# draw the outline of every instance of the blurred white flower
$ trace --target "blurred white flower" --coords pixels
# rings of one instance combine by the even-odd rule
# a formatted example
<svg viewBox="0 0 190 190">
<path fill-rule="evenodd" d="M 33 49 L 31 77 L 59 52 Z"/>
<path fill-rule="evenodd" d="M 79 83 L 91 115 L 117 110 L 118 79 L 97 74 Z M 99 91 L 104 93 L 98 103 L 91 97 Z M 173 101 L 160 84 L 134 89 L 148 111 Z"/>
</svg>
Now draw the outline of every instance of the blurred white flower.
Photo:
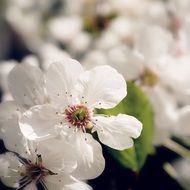
<svg viewBox="0 0 190 190">
<path fill-rule="evenodd" d="M 91 69 L 96 66 L 107 65 L 108 65 L 108 60 L 106 55 L 107 54 L 102 51 L 97 49 L 93 50 L 90 50 L 89 53 L 88 51 L 84 58 L 81 62 L 84 68 L 88 70 Z"/>
<path fill-rule="evenodd" d="M 145 87 L 144 89 L 148 96 L 151 103 L 153 107 L 154 115 L 154 127 L 155 125 L 154 131 L 155 129 L 154 136 L 154 144 L 156 145 L 160 145 L 164 143 L 167 139 L 171 137 L 172 134 L 174 134 L 175 129 L 177 125 L 178 119 L 178 114 L 176 105 L 176 101 L 174 95 L 167 92 L 167 90 L 163 88 L 163 86 L 159 84 L 158 84 L 153 87 Z"/>
<path fill-rule="evenodd" d="M 190 160 L 188 159 L 180 159 L 178 160 L 173 163 L 172 164 L 172 165 L 174 168 L 176 172 L 177 177 L 182 183 L 185 182 L 185 185 L 186 183 L 188 188 L 190 184 L 190 179 L 189 175 L 190 169 Z"/>
<path fill-rule="evenodd" d="M 93 65 L 104 64 L 104 65 L 108 64 L 115 68 L 122 73 L 126 80 L 134 80 L 142 87 L 147 94 L 153 106 L 155 121 L 155 144 L 160 144 L 172 135 L 176 134 L 176 128 L 182 129 L 181 127 L 182 118 L 180 109 L 178 107 L 178 102 L 189 102 L 189 76 L 190 76 L 188 60 L 188 56 L 174 56 L 173 53 L 175 50 L 173 37 L 169 31 L 165 30 L 159 26 L 151 25 L 147 26 L 143 26 L 140 30 L 140 32 L 135 39 L 134 50 L 133 50 L 125 45 L 118 45 L 114 48 L 110 46 L 102 51 L 90 51 L 83 60 L 84 66 L 88 68 L 93 68 Z M 99 63 L 99 58 L 103 62 Z M 99 52 L 98 54 L 92 53 L 94 52 Z"/>
<path fill-rule="evenodd" d="M 121 14 L 123 14 L 129 16 L 141 17 L 145 13 L 148 1 L 146 0 L 127 0 L 129 1 L 124 0 L 120 0 L 116 1 L 112 0 L 109 0 L 109 1 L 113 8 L 115 10 Z"/>
<path fill-rule="evenodd" d="M 74 54 L 84 53 L 88 49 L 91 42 L 91 36 L 87 33 L 83 31 L 83 25 L 81 17 L 71 16 L 69 17 L 58 17 L 49 21 L 48 24 L 48 28 L 50 36 L 57 40 L 64 45 L 67 45 L 70 51 Z"/>
<path fill-rule="evenodd" d="M 121 44 L 113 48 L 108 49 L 107 51 L 103 51 L 96 49 L 94 49 L 88 52 L 82 61 L 81 61 L 83 66 L 88 69 L 91 69 L 96 66 L 105 65 L 109 65 L 118 70 L 124 77 L 127 81 L 130 80 L 136 80 L 144 71 L 144 62 L 141 55 L 140 55 L 136 52 L 132 52 L 130 48 L 126 46 Z"/>
<path fill-rule="evenodd" d="M 41 29 L 41 24 L 40 19 L 41 16 L 39 12 L 27 12 L 21 11 L 19 7 L 11 5 L 7 10 L 6 13 L 6 19 L 8 22 L 19 35 L 21 35 L 21 37 L 27 45 L 27 46 L 31 48 L 38 47 L 38 45 L 42 42 Z"/>
<path fill-rule="evenodd" d="M 69 47 L 71 49 L 70 51 L 75 53 L 76 54 L 81 53 L 85 53 L 88 49 L 90 45 L 91 41 L 91 37 L 88 33 L 81 31 L 81 33 L 80 31 L 72 41 Z"/>
<path fill-rule="evenodd" d="M 144 71 L 144 62 L 141 56 L 136 52 L 130 51 L 132 50 L 128 47 L 124 45 L 121 45 L 111 49 L 107 52 L 108 61 L 110 65 L 118 70 L 124 77 L 127 81 L 132 80 L 136 80 Z"/>
<path fill-rule="evenodd" d="M 79 32 L 80 33 L 82 25 L 82 20 L 79 18 L 81 17 L 73 16 L 71 17 L 58 17 L 53 19 L 49 21 L 48 26 L 48 28 L 50 35 L 64 44 L 70 43 L 74 38 L 75 40 L 76 34 L 77 36 Z"/>
<path fill-rule="evenodd" d="M 132 35 L 134 31 L 135 21 L 126 17 L 122 16 L 115 18 L 111 23 L 109 27 L 110 30 L 117 34 L 119 38 L 124 39 L 126 39 Z"/>
<path fill-rule="evenodd" d="M 54 45 L 50 43 L 46 43 L 42 45 L 41 45 L 38 50 L 37 52 L 40 58 L 41 62 L 41 68 L 46 71 L 50 65 L 51 64 L 57 61 L 58 60 L 64 60 L 65 58 L 69 58 L 70 56 L 67 52 L 60 49 Z"/>
<path fill-rule="evenodd" d="M 166 59 L 164 59 L 162 63 L 160 63 L 161 68 L 162 68 L 160 73 L 161 77 L 160 80 L 161 78 L 162 83 L 168 86 L 172 91 L 172 92 L 176 97 L 180 103 L 185 104 L 190 104 L 190 63 L 189 65 L 190 60 L 190 56 L 186 55 L 176 56 L 171 56 Z"/>
<path fill-rule="evenodd" d="M 170 19 L 169 18 L 167 7 L 165 3 L 166 2 L 160 1 L 149 1 L 149 3 L 147 7 L 147 10 L 143 19 L 145 21 L 149 22 L 149 20 L 152 24 L 156 24 L 163 27 L 167 27 L 169 24 Z"/>
<path fill-rule="evenodd" d="M 145 25 L 140 29 L 135 41 L 135 50 L 142 54 L 144 57 L 146 62 L 152 60 L 158 59 L 159 57 L 164 56 L 169 54 L 172 48 L 171 48 L 173 44 L 173 40 L 172 36 L 170 32 L 156 25 Z"/>
<path fill-rule="evenodd" d="M 16 64 L 18 62 L 14 61 L 3 61 L 5 62 L 1 62 L 0 65 L 0 87 L 3 93 L 3 95 L 2 99 L 6 101 L 7 100 L 11 100 L 12 98 L 10 93 L 8 89 L 7 78 L 7 77 L 9 73 Z"/>
<path fill-rule="evenodd" d="M 112 31 L 108 30 L 104 30 L 106 31 L 103 31 L 99 39 L 97 39 L 97 41 L 95 43 L 96 46 L 99 50 L 104 51 L 105 51 L 116 46 L 120 44 L 120 40 L 117 34 Z"/>
</svg>

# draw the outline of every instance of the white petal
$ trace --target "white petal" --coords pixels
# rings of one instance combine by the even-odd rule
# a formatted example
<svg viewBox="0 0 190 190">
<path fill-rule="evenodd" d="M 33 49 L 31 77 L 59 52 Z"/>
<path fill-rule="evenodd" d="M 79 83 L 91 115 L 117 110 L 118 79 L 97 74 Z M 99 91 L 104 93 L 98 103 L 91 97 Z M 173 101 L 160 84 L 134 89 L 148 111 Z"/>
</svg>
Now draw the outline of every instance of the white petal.
<svg viewBox="0 0 190 190">
<path fill-rule="evenodd" d="M 46 180 L 45 179 L 45 184 L 48 190 L 52 190 L 50 189 L 57 190 L 64 190 L 64 184 L 60 183 L 58 184 L 50 182 Z M 48 178 L 49 178 L 49 176 L 45 177 Z"/>
<path fill-rule="evenodd" d="M 23 177 L 19 174 L 22 172 L 22 167 L 21 169 L 22 164 L 18 161 L 16 156 L 12 153 L 8 152 L 10 153 L 2 154 L 0 156 L 0 178 L 3 183 L 7 186 L 11 187 L 15 187 L 15 188 L 19 186 L 19 180 Z"/>
<path fill-rule="evenodd" d="M 62 190 L 65 185 L 68 185 L 73 183 L 77 180 L 70 175 L 64 173 L 60 173 L 57 175 L 50 175 L 45 178 L 46 185 L 48 188 L 49 189 L 54 189 L 58 190 L 60 189 Z"/>
<path fill-rule="evenodd" d="M 20 110 L 20 106 L 17 105 L 16 102 L 12 101 L 6 101 L 8 102 L 4 102 L 0 104 L 0 126 L 5 122 L 10 119 L 12 118 L 12 116 L 16 114 L 17 115 Z"/>
<path fill-rule="evenodd" d="M 0 67 L 0 85 L 1 89 L 3 92 L 4 93 L 8 94 L 8 84 L 7 77 L 10 72 L 14 67 L 17 63 L 16 61 L 4 61 L 6 62 L 1 62 Z"/>
<path fill-rule="evenodd" d="M 38 52 L 41 60 L 42 60 L 41 63 L 41 68 L 42 66 L 43 70 L 47 70 L 51 64 L 55 63 L 58 60 L 62 60 L 66 58 L 69 58 L 70 57 L 68 53 L 65 51 L 64 51 L 51 43 L 43 43 L 41 47 L 40 47 Z"/>
<path fill-rule="evenodd" d="M 73 172 L 73 176 L 77 178 L 78 179 L 84 180 L 85 179 L 91 179 L 95 178 L 100 175 L 103 171 L 105 166 L 105 162 L 104 158 L 102 154 L 102 150 L 101 146 L 97 141 L 93 139 L 92 135 L 88 134 L 85 134 L 80 131 L 79 131 L 68 140 L 76 147 L 72 150 L 76 152 L 77 158 L 77 165 L 78 163 L 77 169 Z"/>
<path fill-rule="evenodd" d="M 102 51 L 95 49 L 96 50 L 91 50 L 87 53 L 82 61 L 82 63 L 83 67 L 87 70 L 94 68 L 96 66 L 107 65 L 108 63 L 106 54 Z"/>
<path fill-rule="evenodd" d="M 24 110 L 18 106 L 15 102 L 11 101 L 9 102 L 5 102 L 0 105 L 0 138 L 3 139 L 5 146 L 8 150 L 16 152 L 23 155 L 26 150 L 25 148 L 26 144 L 26 141 L 20 131 L 20 129 L 18 123 L 18 118 L 21 113 Z"/>
<path fill-rule="evenodd" d="M 98 136 L 101 142 L 111 147 L 112 148 L 119 150 L 123 150 L 129 148 L 133 146 L 133 142 L 132 138 L 138 138 L 141 133 L 142 127 L 142 123 L 134 117 L 128 115 L 120 114 L 117 116 L 105 117 L 101 116 L 97 116 L 93 119 L 96 124 L 93 130 L 97 130 Z"/>
<path fill-rule="evenodd" d="M 62 183 L 58 184 L 47 181 L 47 177 L 48 178 L 53 176 L 47 176 L 45 182 L 45 184 L 48 190 L 65 190 L 63 189 L 64 185 Z"/>
<path fill-rule="evenodd" d="M 30 140 L 40 140 L 49 138 L 57 135 L 57 130 L 56 130 L 60 122 L 60 118 L 61 119 L 57 114 L 57 110 L 54 109 L 54 108 L 49 105 L 44 105 L 40 106 L 35 106 L 30 109 L 23 114 L 19 121 L 19 123 L 21 131 L 26 138 Z"/>
<path fill-rule="evenodd" d="M 190 137 L 190 125 L 189 127 L 190 123 L 190 106 L 188 106 L 190 105 L 186 106 L 180 109 L 178 113 L 178 120 L 176 124 L 175 133 L 176 135 L 184 137 Z"/>
<path fill-rule="evenodd" d="M 38 142 L 37 144 L 33 143 L 36 151 L 32 151 L 35 156 L 35 152 L 38 152 L 36 153 L 42 156 L 42 158 L 44 167 L 47 168 L 53 172 L 56 173 L 64 172 L 65 173 L 71 173 L 76 167 L 77 161 L 76 154 L 73 150 L 73 148 L 72 144 L 68 143 L 65 138 L 61 137 L 56 137 L 58 138 L 54 138 Z M 35 157 L 33 160 L 35 161 Z"/>
<path fill-rule="evenodd" d="M 43 75 L 40 69 L 36 67 L 25 64 L 23 65 L 19 65 L 15 66 L 8 76 L 8 80 L 9 88 L 14 98 L 19 104 L 27 106 L 32 106 L 38 104 L 42 104 L 46 101 L 44 89 L 44 80 Z"/>
<path fill-rule="evenodd" d="M 160 64 L 161 66 L 160 77 L 163 83 L 164 84 L 168 85 L 180 98 L 178 99 L 182 102 L 184 101 L 183 98 L 183 96 L 187 95 L 190 88 L 190 63 L 189 65 L 190 60 L 190 56 L 181 56 L 178 58 L 168 57 L 168 59 L 163 60 L 162 65 Z M 188 98 L 190 99 L 190 95 Z M 181 98 L 180 96 L 181 94 Z"/>
<path fill-rule="evenodd" d="M 35 67 L 39 67 L 39 62 L 37 57 L 33 55 L 29 55 L 27 56 L 22 60 L 22 64 L 25 64 L 30 65 Z"/>
<path fill-rule="evenodd" d="M 0 131 L 1 131 L 0 138 L 3 139 L 6 149 L 16 152 L 22 155 L 25 154 L 27 143 L 26 139 L 24 137 L 21 133 L 18 123 L 18 119 L 16 116 L 6 122 L 2 127 Z"/>
<path fill-rule="evenodd" d="M 26 186 L 23 190 L 37 190 L 36 184 L 32 182 Z"/>
<path fill-rule="evenodd" d="M 89 106 L 99 108 L 111 108 L 117 105 L 126 95 L 127 94 L 126 83 L 124 79 L 121 74 L 120 74 L 113 68 L 109 66 L 99 66 L 94 68 L 89 71 L 84 72 L 80 77 L 77 86 L 78 93 L 82 101 L 87 103 Z"/>
<path fill-rule="evenodd" d="M 88 185 L 82 182 L 77 182 L 69 185 L 65 185 L 64 189 L 62 190 L 92 190 L 92 188 Z"/>
<path fill-rule="evenodd" d="M 60 106 L 64 107 L 68 105 L 67 102 L 70 102 L 71 97 L 73 88 L 79 75 L 83 72 L 83 69 L 79 62 L 75 61 L 77 60 L 69 59 L 65 59 L 61 62 L 54 63 L 48 68 L 46 76 L 47 84 L 47 90 L 48 94 L 50 97 L 51 102 L 60 107 Z"/>
</svg>

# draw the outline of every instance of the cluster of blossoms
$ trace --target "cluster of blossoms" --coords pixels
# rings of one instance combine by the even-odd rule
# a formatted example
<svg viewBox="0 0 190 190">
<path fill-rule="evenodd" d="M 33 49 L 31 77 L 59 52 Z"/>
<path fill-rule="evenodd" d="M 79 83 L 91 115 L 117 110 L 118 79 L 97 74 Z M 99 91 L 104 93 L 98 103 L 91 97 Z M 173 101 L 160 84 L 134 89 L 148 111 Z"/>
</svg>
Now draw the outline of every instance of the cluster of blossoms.
<svg viewBox="0 0 190 190">
<path fill-rule="evenodd" d="M 20 67 L 16 66 L 14 70 L 9 74 L 10 70 L 16 65 L 16 61 L 8 61 L 0 63 L 0 86 L 3 92 L 3 100 L 12 100 L 12 94 L 18 110 L 14 113 L 14 117 L 18 117 L 18 134 L 23 136 L 19 140 L 27 138 L 26 147 L 28 146 L 28 140 L 39 143 L 45 140 L 65 137 L 67 142 L 73 145 L 73 149 L 77 157 L 76 161 L 78 166 L 74 169 L 72 175 L 78 179 L 84 180 L 97 177 L 104 168 L 98 161 L 103 160 L 100 146 L 90 134 L 97 133 L 99 139 L 102 143 L 119 150 L 132 146 L 131 137 L 136 138 L 140 132 L 140 127 L 133 127 L 133 132 L 127 132 L 128 120 L 120 114 L 116 117 L 104 117 L 96 115 L 96 109 L 115 107 L 126 95 L 126 85 L 124 81 L 133 81 L 138 87 L 144 91 L 151 103 L 154 114 L 154 146 L 166 145 L 173 136 L 183 140 L 190 137 L 190 54 L 190 36 L 190 0 L 76 0 L 38 0 L 1 0 L 4 11 L 1 12 L 3 22 L 0 21 L 0 32 L 5 35 L 0 35 L 0 42 L 7 45 L 0 49 L 0 60 L 6 52 L 6 48 L 10 48 L 10 41 L 6 38 L 11 35 L 7 32 L 3 32 L 8 28 L 21 37 L 22 41 L 34 56 L 25 57 Z M 75 57 L 82 64 L 86 71 L 77 63 L 72 61 L 65 61 L 71 66 L 59 66 L 63 63 L 51 64 L 59 60 L 67 60 L 71 57 Z M 130 126 L 140 125 L 130 120 Z M 1 118 L 10 118 L 10 114 L 4 117 L 4 110 Z M 123 80 L 113 68 L 123 75 Z M 19 84 L 29 81 L 24 87 Z M 2 135 L 7 134 L 2 126 Z M 122 136 L 126 132 L 129 138 Z M 15 149 L 7 147 L 15 153 Z M 2 136 L 2 140 L 9 138 Z M 120 132 L 116 131 L 120 126 Z M 82 157 L 81 152 L 85 152 Z M 77 178 L 79 173 L 81 178 Z M 99 171 L 98 175 L 95 171 Z M 9 77 L 7 82 L 8 73 Z"/>
<path fill-rule="evenodd" d="M 102 108 L 107 109 L 116 106 L 127 94 L 126 83 L 123 77 L 113 68 L 109 66 L 99 66 L 87 71 L 84 70 L 80 63 L 73 59 L 65 58 L 63 61 L 54 63 L 50 65 L 46 72 L 42 72 L 39 68 L 26 63 L 15 66 L 10 72 L 8 76 L 8 85 L 13 98 L 12 100 L 3 102 L 0 106 L 0 138 L 3 139 L 7 152 L 0 155 L 0 177 L 2 182 L 17 189 L 29 189 L 34 190 L 40 187 L 44 189 L 69 190 L 82 189 L 86 190 L 91 188 L 79 180 L 86 180 L 95 178 L 103 172 L 105 164 L 101 146 L 97 140 L 92 135 L 96 132 L 100 141 L 104 144 L 118 150 L 123 150 L 133 146 L 133 138 L 139 137 L 142 129 L 142 124 L 134 117 L 123 114 L 112 116 L 100 115 L 96 113 L 96 109 Z"/>
</svg>

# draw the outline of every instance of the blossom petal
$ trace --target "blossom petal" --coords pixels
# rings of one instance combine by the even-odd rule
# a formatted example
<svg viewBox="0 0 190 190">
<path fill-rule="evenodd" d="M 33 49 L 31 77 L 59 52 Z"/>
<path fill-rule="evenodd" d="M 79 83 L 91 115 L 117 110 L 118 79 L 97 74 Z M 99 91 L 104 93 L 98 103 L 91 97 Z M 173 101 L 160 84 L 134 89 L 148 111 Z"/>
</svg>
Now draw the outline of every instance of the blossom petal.
<svg viewBox="0 0 190 190">
<path fill-rule="evenodd" d="M 60 124 L 60 120 L 61 118 L 56 114 L 58 113 L 56 109 L 55 109 L 49 105 L 41 105 L 43 106 L 38 105 L 40 106 L 35 106 L 30 109 L 23 114 L 19 121 L 19 123 L 21 131 L 26 138 L 30 140 L 40 140 L 49 138 L 57 135 L 57 131 L 56 130 L 59 124 Z"/>
<path fill-rule="evenodd" d="M 37 190 L 36 184 L 32 182 L 26 186 L 23 190 Z"/>
<path fill-rule="evenodd" d="M 107 145 L 111 147 L 112 148 L 119 150 L 123 150 L 129 148 L 133 146 L 133 142 L 132 138 L 136 138 L 140 135 L 142 128 L 142 123 L 139 121 L 134 117 L 127 115 L 123 114 L 119 114 L 118 116 L 105 117 L 101 116 L 97 116 L 93 119 L 96 124 L 94 128 L 94 132 L 96 130 L 99 138 L 102 143 Z"/>
<path fill-rule="evenodd" d="M 63 190 L 80 190 L 78 189 L 83 190 L 92 190 L 92 188 L 88 185 L 82 182 L 78 182 L 68 185 L 66 185 Z"/>
<path fill-rule="evenodd" d="M 75 178 L 74 178 L 70 175 L 64 173 L 60 173 L 57 175 L 50 175 L 45 178 L 45 183 L 48 188 L 49 189 L 62 190 L 64 186 L 68 184 L 68 185 L 74 183 L 76 181 Z"/>
<path fill-rule="evenodd" d="M 10 150 L 11 151 L 16 152 L 23 155 L 25 153 L 26 149 L 25 150 L 26 142 L 26 141 L 21 133 L 18 123 L 18 118 L 21 113 L 24 110 L 18 106 L 14 101 L 10 101 L 8 102 L 3 102 L 0 106 L 0 138 L 3 139 L 6 149 Z M 13 132 L 14 130 L 14 134 Z"/>
<path fill-rule="evenodd" d="M 28 65 L 29 64 L 24 64 L 22 65 L 18 65 L 13 68 L 8 77 L 8 82 L 9 88 L 15 100 L 20 104 L 26 106 L 31 106 L 39 104 L 43 104 L 46 100 L 45 98 L 44 85 L 44 80 L 43 75 L 40 69 L 34 66 Z"/>
<path fill-rule="evenodd" d="M 150 26 L 145 26 L 140 30 L 136 39 L 135 45 L 136 50 L 143 54 L 145 58 L 150 58 L 148 59 L 154 58 L 152 59 L 162 56 L 163 56 L 170 52 L 169 51 L 173 44 L 173 39 L 171 34 L 166 30 L 158 26 L 154 25 L 148 25 Z M 152 35 L 153 34 L 155 35 Z"/>
<path fill-rule="evenodd" d="M 78 84 L 77 87 L 78 93 L 82 101 L 87 103 L 89 106 L 97 108 L 111 108 L 117 105 L 126 95 L 127 94 L 126 83 L 122 75 L 118 73 L 115 69 L 109 66 L 99 66 L 83 73 L 79 78 Z"/>
<path fill-rule="evenodd" d="M 7 101 L 7 97 L 10 101 L 12 98 L 8 89 L 8 84 L 7 77 L 10 72 L 14 67 L 17 63 L 16 61 L 4 61 L 6 62 L 2 61 L 4 62 L 1 61 L 0 68 L 0 85 L 1 89 L 3 92 L 3 94 L 2 99 L 4 100 L 6 99 Z"/>
<path fill-rule="evenodd" d="M 19 174 L 23 171 L 21 169 L 22 164 L 18 161 L 16 156 L 12 153 L 8 152 L 8 153 L 0 155 L 0 178 L 4 185 L 11 187 L 15 187 L 15 188 L 19 187 L 19 180 L 23 177 Z"/>
<path fill-rule="evenodd" d="M 16 102 L 12 101 L 6 101 L 8 102 L 4 102 L 0 104 L 0 128 L 2 124 L 3 126 L 3 123 L 12 118 L 12 115 L 17 113 L 19 111 L 20 107 L 20 106 L 17 105 Z"/>
<path fill-rule="evenodd" d="M 62 137 L 58 137 L 56 138 L 48 139 L 43 141 L 37 142 L 38 143 L 33 142 L 31 147 L 33 147 L 33 149 L 30 148 L 30 149 L 35 157 L 31 159 L 35 162 L 36 159 L 35 152 L 37 152 L 37 154 L 42 156 L 43 163 L 44 167 L 48 168 L 50 170 L 55 173 L 59 173 L 64 171 L 64 173 L 70 173 L 75 169 L 77 165 L 77 161 L 75 151 L 74 153 L 72 144 L 68 143 L 66 139 Z"/>
<path fill-rule="evenodd" d="M 175 135 L 183 137 L 189 137 L 190 135 L 190 130 L 189 126 L 190 120 L 190 106 L 188 105 L 186 106 L 185 106 L 182 108 L 178 110 L 178 121 L 176 122 L 176 126 L 174 132 Z"/>
<path fill-rule="evenodd" d="M 173 94 L 169 92 L 161 85 L 158 85 L 158 84 L 153 88 L 144 88 L 144 89 L 148 96 L 153 108 L 154 114 L 154 124 L 155 128 L 154 137 L 154 143 L 155 145 L 159 145 L 161 144 L 171 136 L 174 130 L 174 126 L 176 125 L 178 119 L 178 115 L 176 106 L 177 104 L 174 94 Z"/>
<path fill-rule="evenodd" d="M 137 52 L 134 52 L 129 48 L 124 45 L 120 45 L 122 46 L 117 46 L 109 51 L 108 54 L 109 64 L 122 74 L 126 80 L 127 81 L 131 80 L 135 80 L 139 78 L 142 74 L 144 70 L 144 66 L 143 59 Z"/>
<path fill-rule="evenodd" d="M 16 152 L 22 155 L 25 155 L 26 148 L 27 144 L 27 142 L 23 135 L 22 135 L 18 124 L 18 120 L 17 116 L 13 116 L 13 118 L 8 120 L 9 121 L 5 122 L 0 131 L 1 131 L 0 138 L 3 139 L 6 149 L 11 151 Z"/>
<path fill-rule="evenodd" d="M 73 144 L 75 148 L 73 150 L 76 152 L 77 156 L 77 169 L 73 172 L 73 176 L 81 180 L 87 179 L 91 179 L 95 178 L 100 175 L 103 171 L 105 167 L 105 162 L 104 158 L 102 154 L 102 150 L 101 146 L 97 141 L 93 139 L 92 135 L 88 134 L 84 134 L 83 132 L 79 131 L 78 131 L 71 136 L 69 140 Z"/>
<path fill-rule="evenodd" d="M 75 84 L 78 77 L 83 71 L 83 69 L 79 62 L 75 61 L 77 60 L 69 59 L 70 58 L 66 59 L 65 59 L 61 62 L 54 63 L 48 68 L 46 76 L 47 84 L 47 91 L 51 102 L 60 107 L 60 106 L 64 107 L 69 104 L 66 103 L 71 101 L 71 99 L 73 87 Z"/>
</svg>

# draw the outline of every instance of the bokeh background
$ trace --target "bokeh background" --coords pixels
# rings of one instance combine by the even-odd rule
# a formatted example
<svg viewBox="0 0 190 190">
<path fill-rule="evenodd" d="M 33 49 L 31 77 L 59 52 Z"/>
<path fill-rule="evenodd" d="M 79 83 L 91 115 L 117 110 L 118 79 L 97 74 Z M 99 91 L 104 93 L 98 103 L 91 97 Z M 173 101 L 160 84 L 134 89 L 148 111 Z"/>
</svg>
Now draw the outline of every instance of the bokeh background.
<svg viewBox="0 0 190 190">
<path fill-rule="evenodd" d="M 106 162 L 106 168 L 101 176 L 88 182 L 95 190 L 190 190 L 190 184 L 190 110 L 189 106 L 190 100 L 190 0 L 184 0 L 0 0 L 0 92 L 1 102 L 11 99 L 7 84 L 6 77 L 15 64 L 30 64 L 38 66 L 45 71 L 50 64 L 66 57 L 71 57 L 80 61 L 87 69 L 99 65 L 109 64 L 123 74 L 128 84 L 128 92 L 129 100 L 121 104 L 129 108 L 125 110 L 119 108 L 110 112 L 114 114 L 118 111 L 129 113 L 139 118 L 144 124 L 143 135 L 136 143 L 135 148 L 121 154 L 102 145 Z M 0 145 L 0 153 L 6 152 L 2 139 Z M 1 185 L 0 190 L 12 189 Z"/>
</svg>

